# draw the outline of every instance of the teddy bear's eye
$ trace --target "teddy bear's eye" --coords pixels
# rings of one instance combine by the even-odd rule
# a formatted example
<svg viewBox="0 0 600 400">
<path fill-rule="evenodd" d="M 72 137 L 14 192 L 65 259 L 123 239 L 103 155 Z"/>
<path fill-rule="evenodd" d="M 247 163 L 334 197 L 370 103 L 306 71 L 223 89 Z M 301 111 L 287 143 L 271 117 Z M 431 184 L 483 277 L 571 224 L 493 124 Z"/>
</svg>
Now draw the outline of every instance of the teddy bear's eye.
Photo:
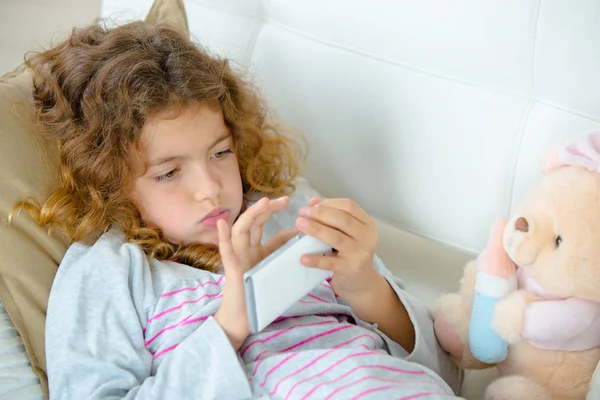
<svg viewBox="0 0 600 400">
<path fill-rule="evenodd" d="M 561 236 L 559 234 L 555 239 L 556 247 L 559 247 L 563 240 Z"/>
</svg>

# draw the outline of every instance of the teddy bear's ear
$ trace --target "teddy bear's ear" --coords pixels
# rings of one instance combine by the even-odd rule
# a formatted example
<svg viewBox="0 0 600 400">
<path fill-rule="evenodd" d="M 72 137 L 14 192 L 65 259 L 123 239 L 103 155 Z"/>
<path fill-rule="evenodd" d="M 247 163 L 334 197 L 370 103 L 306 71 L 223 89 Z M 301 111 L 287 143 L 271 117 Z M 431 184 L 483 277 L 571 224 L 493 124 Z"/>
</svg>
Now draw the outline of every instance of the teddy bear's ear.
<svg viewBox="0 0 600 400">
<path fill-rule="evenodd" d="M 545 164 L 544 169 L 544 173 L 546 174 L 566 165 L 565 163 L 561 161 L 559 155 L 559 151 L 554 151 L 548 158 Z"/>
<path fill-rule="evenodd" d="M 545 166 L 545 172 L 547 173 L 563 166 L 571 166 L 582 167 L 592 172 L 600 172 L 600 130 L 577 138 L 559 150 L 553 153 L 549 158 Z"/>
</svg>

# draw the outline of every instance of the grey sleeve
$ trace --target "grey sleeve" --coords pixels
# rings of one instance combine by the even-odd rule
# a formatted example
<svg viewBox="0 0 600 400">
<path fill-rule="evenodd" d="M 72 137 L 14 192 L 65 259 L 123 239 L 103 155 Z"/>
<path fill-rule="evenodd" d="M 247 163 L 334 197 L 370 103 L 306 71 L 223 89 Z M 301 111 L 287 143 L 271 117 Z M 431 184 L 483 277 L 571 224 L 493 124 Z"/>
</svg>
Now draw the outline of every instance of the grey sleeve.
<svg viewBox="0 0 600 400">
<path fill-rule="evenodd" d="M 144 295 L 151 292 L 150 273 L 145 255 L 136 246 L 101 239 L 90 248 L 79 245 L 72 246 L 60 267 L 50 294 L 46 331 L 47 361 L 50 395 L 53 400 L 89 399 L 158 399 L 181 398 L 207 399 L 211 398 L 236 399 L 251 399 L 251 391 L 244 371 L 236 354 L 218 323 L 211 317 L 175 348 L 152 375 L 152 356 L 144 345 L 143 328 L 145 321 Z"/>
<path fill-rule="evenodd" d="M 400 279 L 396 278 L 385 266 L 380 258 L 375 256 L 375 265 L 378 270 L 388 281 L 405 307 L 414 326 L 416 339 L 415 347 L 410 354 L 403 348 L 380 331 L 377 331 L 385 340 L 392 355 L 397 356 L 426 367 L 435 372 L 457 393 L 462 382 L 462 371 L 451 359 L 448 353 L 441 348 L 435 336 L 433 325 L 433 318 L 431 312 L 425 305 L 412 295 L 404 290 L 404 286 Z"/>
</svg>

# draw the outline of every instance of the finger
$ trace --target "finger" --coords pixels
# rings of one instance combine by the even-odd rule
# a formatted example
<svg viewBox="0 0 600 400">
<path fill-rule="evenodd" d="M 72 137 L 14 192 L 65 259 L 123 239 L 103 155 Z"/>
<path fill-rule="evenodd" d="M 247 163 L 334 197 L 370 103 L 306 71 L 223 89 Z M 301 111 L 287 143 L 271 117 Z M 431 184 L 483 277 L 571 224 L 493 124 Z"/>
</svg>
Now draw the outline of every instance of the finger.
<svg viewBox="0 0 600 400">
<path fill-rule="evenodd" d="M 321 200 L 321 199 L 317 197 L 313 197 L 309 200 L 308 205 L 310 207 L 314 206 L 322 201 Z"/>
<path fill-rule="evenodd" d="M 339 198 L 335 199 L 325 199 L 319 202 L 318 207 L 325 207 L 332 208 L 345 211 L 364 224 L 370 226 L 374 226 L 374 222 L 372 218 L 360 207 L 351 199 L 344 198 L 340 199 Z"/>
<path fill-rule="evenodd" d="M 283 210 L 289 206 L 289 197 L 286 196 L 271 200 L 270 200 L 267 208 L 263 212 L 256 216 L 252 225 L 250 229 L 250 244 L 254 246 L 260 245 L 262 239 L 263 229 L 264 224 L 272 217 L 275 213 Z"/>
<path fill-rule="evenodd" d="M 231 236 L 229 226 L 225 220 L 217 220 L 218 240 L 218 245 L 222 263 L 226 276 L 239 274 L 241 269 L 231 241 Z"/>
<path fill-rule="evenodd" d="M 268 208 L 269 200 L 268 198 L 262 198 L 244 211 L 233 225 L 231 234 L 234 248 L 238 248 L 250 245 L 250 230 L 256 218 Z"/>
<path fill-rule="evenodd" d="M 315 220 L 299 217 L 296 222 L 297 227 L 301 232 L 318 239 L 340 252 L 350 252 L 355 251 L 360 247 L 356 240 L 347 235 L 339 230 L 323 224 Z"/>
<path fill-rule="evenodd" d="M 258 225 L 253 225 L 250 230 L 250 237 L 249 242 L 251 246 L 259 246 L 260 244 L 263 232 L 263 224 L 256 224 Z"/>
<path fill-rule="evenodd" d="M 266 243 L 264 247 L 271 253 L 276 250 L 292 238 L 297 235 L 299 231 L 295 227 L 290 229 L 282 230 L 275 235 Z"/>
<path fill-rule="evenodd" d="M 308 267 L 331 271 L 335 273 L 336 272 L 340 271 L 343 263 L 340 257 L 336 255 L 326 255 L 306 254 L 301 257 L 301 263 Z"/>
<path fill-rule="evenodd" d="M 234 229 L 236 227 L 239 229 L 249 230 L 254 220 L 262 213 L 269 208 L 270 199 L 266 197 L 263 197 L 257 201 L 253 204 L 248 207 L 239 217 L 234 225 Z"/>
<path fill-rule="evenodd" d="M 360 243 L 366 244 L 372 247 L 377 241 L 377 235 L 374 227 L 367 226 L 350 214 L 348 212 L 334 208 L 317 206 L 303 208 L 299 210 L 299 215 L 301 216 L 338 230 Z"/>
</svg>

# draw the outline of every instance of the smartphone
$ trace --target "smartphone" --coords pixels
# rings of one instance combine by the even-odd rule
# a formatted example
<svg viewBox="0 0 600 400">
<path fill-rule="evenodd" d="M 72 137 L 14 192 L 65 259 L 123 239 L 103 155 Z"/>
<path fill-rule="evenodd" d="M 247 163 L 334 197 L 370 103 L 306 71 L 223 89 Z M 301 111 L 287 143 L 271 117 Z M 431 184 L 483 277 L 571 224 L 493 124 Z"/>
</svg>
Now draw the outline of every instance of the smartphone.
<svg viewBox="0 0 600 400">
<path fill-rule="evenodd" d="M 333 249 L 319 240 L 303 234 L 299 234 L 290 240 L 263 260 L 244 275 L 244 281 L 247 312 L 250 332 L 254 334 L 258 333 L 272 322 L 324 280 L 332 276 L 333 272 L 307 267 L 301 264 L 299 259 L 305 254 L 317 254 L 324 255 L 333 254 Z"/>
</svg>

